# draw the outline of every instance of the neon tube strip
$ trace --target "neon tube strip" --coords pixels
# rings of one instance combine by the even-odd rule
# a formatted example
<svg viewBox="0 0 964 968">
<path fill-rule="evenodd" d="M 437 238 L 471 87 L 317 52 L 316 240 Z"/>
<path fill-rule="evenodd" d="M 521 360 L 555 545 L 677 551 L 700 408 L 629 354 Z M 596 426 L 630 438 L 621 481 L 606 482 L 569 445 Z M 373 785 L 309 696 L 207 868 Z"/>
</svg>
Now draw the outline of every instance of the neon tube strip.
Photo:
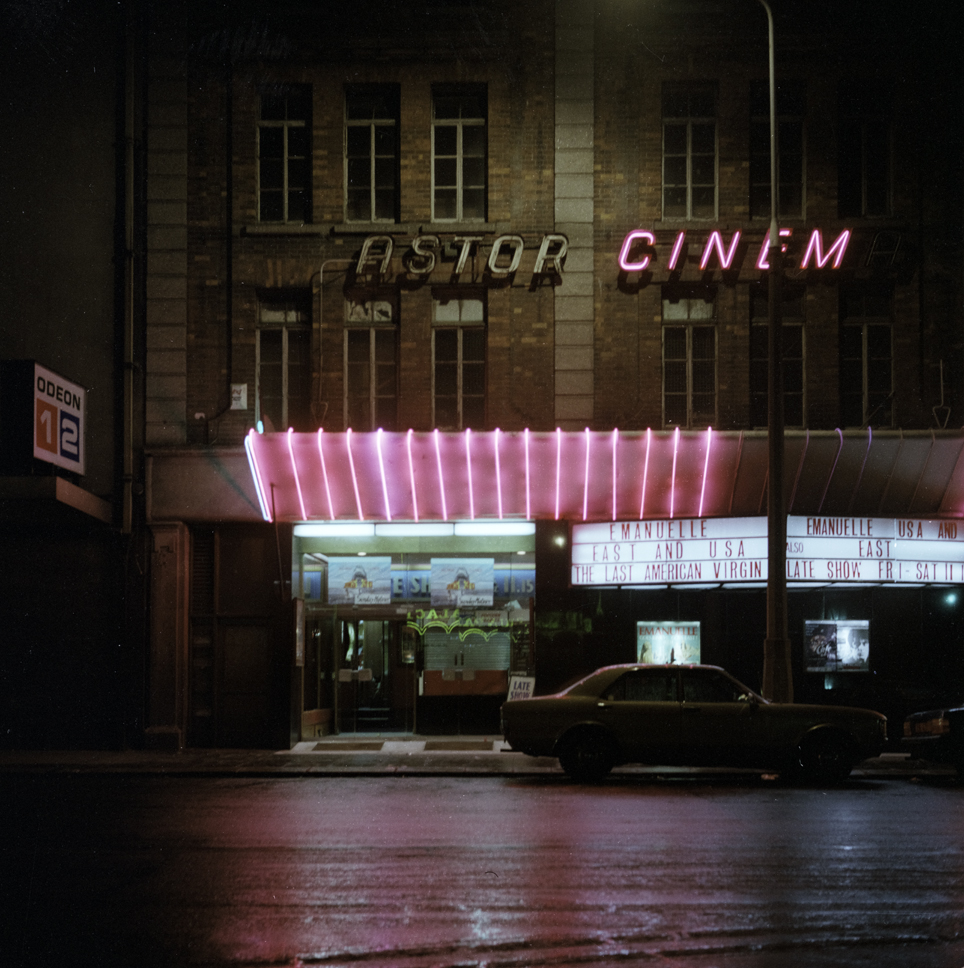
<svg viewBox="0 0 964 968">
<path fill-rule="evenodd" d="M 471 437 L 471 429 L 466 427 L 464 437 L 465 443 L 466 460 L 468 481 L 470 520 L 475 519 L 471 455 L 470 441 Z"/>
<path fill-rule="evenodd" d="M 712 437 L 712 427 L 707 427 L 706 451 L 703 476 L 701 488 L 699 511 L 698 516 L 703 517 L 703 511 L 705 491 L 709 462 Z"/>
<path fill-rule="evenodd" d="M 412 443 L 413 431 L 411 428 L 407 431 L 406 438 L 410 485 L 412 497 L 414 521 L 418 522 L 419 518 L 417 500 L 412 453 Z"/>
<path fill-rule="evenodd" d="M 498 516 L 501 521 L 503 518 L 503 511 L 500 464 L 500 458 L 499 445 L 501 432 L 497 427 L 494 432 L 495 458 L 496 480 L 497 498 Z"/>
<path fill-rule="evenodd" d="M 440 452 L 440 441 L 438 428 L 435 428 L 433 432 L 434 436 L 437 466 L 442 505 L 443 520 L 448 520 L 446 504 L 444 482 L 441 457 Z"/>
<path fill-rule="evenodd" d="M 685 240 L 686 232 L 680 230 L 675 241 L 667 267 L 671 272 L 677 268 L 677 263 Z"/>
<path fill-rule="evenodd" d="M 265 499 L 264 486 L 256 456 L 254 452 L 254 441 L 255 431 L 252 429 L 245 438 L 245 448 L 247 455 L 249 464 L 256 487 L 259 502 L 264 520 L 268 522 L 272 522 L 272 518 L 267 506 Z"/>
<path fill-rule="evenodd" d="M 644 462 L 644 466 L 639 517 L 641 521 L 644 517 L 645 498 L 651 443 L 651 429 L 647 428 L 646 435 L 646 453 Z"/>
<path fill-rule="evenodd" d="M 306 520 L 307 516 L 297 467 L 293 452 L 292 438 L 293 432 L 293 428 L 289 428 L 287 432 L 287 446 L 291 462 L 302 519 Z"/>
<path fill-rule="evenodd" d="M 706 269 L 713 251 L 715 249 L 722 269 L 729 269 L 731 265 L 739 243 L 741 235 L 740 231 L 736 231 L 732 237 L 729 249 L 725 251 L 721 233 L 715 229 L 710 235 L 704 248 L 699 267 L 701 271 Z"/>
<path fill-rule="evenodd" d="M 560 508 L 560 487 L 561 465 L 561 453 L 562 441 L 561 428 L 557 428 L 556 432 L 557 442 L 556 477 L 555 486 L 555 520 L 559 520 Z"/>
<path fill-rule="evenodd" d="M 583 521 L 587 520 L 588 506 L 589 475 L 590 461 L 590 431 L 588 427 L 585 430 L 586 452 L 585 460 L 584 481 Z"/>
<path fill-rule="evenodd" d="M 756 269 L 763 271 L 768 271 L 770 267 L 768 259 L 769 243 L 769 239 L 770 235 L 768 230 L 766 234 L 756 262 Z M 781 238 L 790 238 L 792 235 L 792 229 L 787 228 L 778 230 L 778 236 Z M 786 245 L 781 244 L 781 252 L 786 252 Z"/>
<path fill-rule="evenodd" d="M 531 509 L 530 484 L 529 438 L 529 430 L 527 427 L 524 431 L 525 478 L 526 484 L 526 520 L 532 520 Z"/>
<path fill-rule="evenodd" d="M 376 435 L 376 447 L 381 479 L 386 519 L 388 521 L 392 521 L 383 456 L 382 447 L 383 432 L 382 428 L 378 428 Z"/>
<path fill-rule="evenodd" d="M 358 517 L 360 521 L 365 520 L 362 509 L 358 484 L 351 447 L 352 433 L 351 427 L 346 430 L 346 444 L 350 469 L 356 501 L 356 505 L 358 513 Z"/>
<path fill-rule="evenodd" d="M 674 433 L 674 444 L 670 500 L 670 518 L 674 518 L 675 496 L 675 482 L 677 462 L 678 447 L 680 436 L 680 430 L 678 426 Z"/>
<path fill-rule="evenodd" d="M 618 433 L 618 428 L 614 428 L 612 438 L 612 520 L 616 522 L 617 516 L 617 455 Z"/>
<path fill-rule="evenodd" d="M 317 445 L 322 468 L 323 476 L 329 511 L 329 517 L 333 522 L 335 518 L 329 480 L 323 449 L 322 440 L 323 429 L 319 428 L 317 435 Z"/>
</svg>

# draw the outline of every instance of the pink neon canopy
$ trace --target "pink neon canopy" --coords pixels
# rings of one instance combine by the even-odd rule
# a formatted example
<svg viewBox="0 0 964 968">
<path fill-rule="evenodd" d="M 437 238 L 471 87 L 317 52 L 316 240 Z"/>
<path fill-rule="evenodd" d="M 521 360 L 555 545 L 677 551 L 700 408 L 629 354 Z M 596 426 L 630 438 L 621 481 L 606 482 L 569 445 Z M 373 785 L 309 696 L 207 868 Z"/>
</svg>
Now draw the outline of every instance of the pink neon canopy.
<svg viewBox="0 0 964 968">
<path fill-rule="evenodd" d="M 248 434 L 245 445 L 263 516 L 268 521 L 427 521 L 517 518 L 588 521 L 760 515 L 766 513 L 767 447 L 766 433 L 698 431 L 495 432 L 340 432 Z M 785 448 L 785 490 L 789 514 L 961 517 L 964 513 L 964 433 L 918 434 L 829 431 L 787 433 Z"/>
</svg>

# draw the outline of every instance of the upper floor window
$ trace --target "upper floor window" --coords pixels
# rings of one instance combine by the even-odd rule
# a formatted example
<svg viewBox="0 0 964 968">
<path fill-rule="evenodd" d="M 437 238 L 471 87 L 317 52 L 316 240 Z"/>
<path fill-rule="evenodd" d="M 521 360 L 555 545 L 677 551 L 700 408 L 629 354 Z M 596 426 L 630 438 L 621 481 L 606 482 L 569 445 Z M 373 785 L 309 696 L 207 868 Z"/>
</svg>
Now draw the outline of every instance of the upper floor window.
<svg viewBox="0 0 964 968">
<path fill-rule="evenodd" d="M 672 82 L 663 84 L 662 97 L 663 139 L 663 218 L 713 219 L 717 212 L 717 164 L 716 87 L 709 83 Z"/>
<path fill-rule="evenodd" d="M 258 219 L 264 222 L 311 222 L 310 163 L 310 88 L 306 85 L 290 85 L 261 93 L 258 129 Z"/>
<path fill-rule="evenodd" d="M 874 286 L 854 285 L 842 287 L 840 293 L 840 392 L 842 425 L 846 427 L 890 427 L 893 423 L 893 379 L 891 293 Z"/>
<path fill-rule="evenodd" d="M 485 305 L 481 298 L 450 298 L 446 296 L 436 297 L 433 302 L 433 423 L 437 428 L 446 430 L 485 429 L 485 394 L 486 382 Z"/>
<path fill-rule="evenodd" d="M 267 431 L 283 431 L 290 427 L 298 431 L 311 430 L 310 386 L 311 382 L 310 348 L 311 344 L 310 309 L 310 295 L 300 293 L 288 294 L 278 293 L 260 300 L 256 349 L 256 416 Z"/>
<path fill-rule="evenodd" d="M 876 85 L 849 84 L 841 89 L 839 102 L 838 163 L 838 207 L 840 217 L 881 217 L 891 214 L 892 145 L 891 140 L 891 104 L 888 92 Z"/>
<path fill-rule="evenodd" d="M 805 214 L 805 162 L 804 119 L 806 111 L 805 90 L 803 83 L 792 82 L 780 85 L 777 90 L 777 215 L 783 218 L 803 218 Z M 750 100 L 750 218 L 771 218 L 770 178 L 771 174 L 769 83 L 765 81 L 751 82 Z"/>
<path fill-rule="evenodd" d="M 784 422 L 787 427 L 802 428 L 806 426 L 805 360 L 805 334 L 804 327 L 805 289 L 786 285 L 782 290 L 782 342 Z M 751 287 L 750 368 L 750 426 L 763 427 L 768 426 L 769 325 L 768 289 L 765 283 Z"/>
<path fill-rule="evenodd" d="M 433 91 L 432 158 L 432 217 L 434 221 L 451 221 L 486 220 L 487 144 L 487 107 L 485 89 L 480 87 L 437 87 Z"/>
<path fill-rule="evenodd" d="M 384 221 L 393 222 L 398 220 L 399 182 L 399 90 L 397 85 L 350 86 L 346 92 L 346 131 L 345 135 L 346 219 L 350 221 Z"/>
<path fill-rule="evenodd" d="M 376 297 L 369 298 L 362 297 L 348 301 L 344 349 L 344 426 L 359 431 L 397 430 L 398 388 L 398 339 L 394 299 Z"/>
<path fill-rule="evenodd" d="M 670 291 L 667 287 L 663 294 L 663 426 L 678 426 L 685 429 L 715 425 L 716 421 L 717 393 L 717 335 L 715 291 L 709 289 Z"/>
</svg>

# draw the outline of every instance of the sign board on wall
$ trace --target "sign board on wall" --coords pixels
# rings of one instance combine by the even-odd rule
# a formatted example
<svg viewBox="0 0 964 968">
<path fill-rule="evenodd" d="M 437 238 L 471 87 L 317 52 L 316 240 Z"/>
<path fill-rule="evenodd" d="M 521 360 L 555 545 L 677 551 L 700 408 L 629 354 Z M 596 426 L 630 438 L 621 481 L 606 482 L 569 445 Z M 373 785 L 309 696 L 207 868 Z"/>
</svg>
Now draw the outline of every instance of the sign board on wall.
<svg viewBox="0 0 964 968">
<path fill-rule="evenodd" d="M 431 604 L 437 607 L 492 607 L 494 599 L 494 558 L 432 558 L 431 563 Z"/>
<path fill-rule="evenodd" d="M 765 517 L 655 520 L 573 525 L 571 577 L 572 585 L 654 585 L 751 586 L 767 582 L 767 523 Z M 789 516 L 787 520 L 787 582 L 792 588 L 832 584 L 964 584 L 964 524 L 949 520 Z"/>
<path fill-rule="evenodd" d="M 805 668 L 807 672 L 869 672 L 869 620 L 816 620 L 805 622 L 804 649 Z"/>
<path fill-rule="evenodd" d="M 34 363 L 33 393 L 34 432 L 33 437 L 33 457 L 80 474 L 85 474 L 85 417 L 86 389 L 39 365 Z"/>
<path fill-rule="evenodd" d="M 659 621 L 657 622 L 637 622 L 637 661 L 641 663 L 691 663 L 698 664 L 700 660 L 700 622 Z"/>
<path fill-rule="evenodd" d="M 354 557 L 333 557 L 328 560 L 328 601 L 332 604 L 373 605 L 390 604 L 392 587 L 391 576 L 391 560 L 390 556 L 378 557 Z"/>
</svg>

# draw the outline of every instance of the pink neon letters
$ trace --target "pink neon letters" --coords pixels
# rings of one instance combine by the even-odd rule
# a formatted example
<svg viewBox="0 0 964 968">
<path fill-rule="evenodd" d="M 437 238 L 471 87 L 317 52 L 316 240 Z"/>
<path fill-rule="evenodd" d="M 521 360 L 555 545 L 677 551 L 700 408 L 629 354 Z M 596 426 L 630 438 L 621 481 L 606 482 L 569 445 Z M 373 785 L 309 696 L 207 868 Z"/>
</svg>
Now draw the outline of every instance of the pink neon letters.
<svg viewBox="0 0 964 968">
<path fill-rule="evenodd" d="M 799 266 L 802 270 L 810 268 L 812 263 L 819 269 L 829 268 L 838 269 L 841 265 L 852 234 L 850 229 L 843 229 L 825 251 L 823 232 L 819 229 L 813 229 Z M 642 272 L 650 267 L 657 242 L 655 234 L 649 230 L 635 229 L 625 235 L 618 257 L 619 268 L 625 272 Z M 720 230 L 713 229 L 709 234 L 704 245 L 699 263 L 699 269 L 706 272 L 714 258 L 722 270 L 730 270 L 737 267 L 736 256 L 741 240 L 741 231 L 734 231 L 726 243 Z M 678 271 L 686 239 L 686 230 L 680 230 L 676 235 L 666 265 L 667 272 Z M 767 232 L 755 262 L 755 269 L 762 271 L 768 270 L 769 231 Z M 778 233 L 783 240 L 791 238 L 793 229 L 781 228 Z M 632 252 L 640 242 L 645 246 L 643 253 L 633 257 Z M 780 246 L 783 252 L 788 251 L 785 243 Z"/>
</svg>

